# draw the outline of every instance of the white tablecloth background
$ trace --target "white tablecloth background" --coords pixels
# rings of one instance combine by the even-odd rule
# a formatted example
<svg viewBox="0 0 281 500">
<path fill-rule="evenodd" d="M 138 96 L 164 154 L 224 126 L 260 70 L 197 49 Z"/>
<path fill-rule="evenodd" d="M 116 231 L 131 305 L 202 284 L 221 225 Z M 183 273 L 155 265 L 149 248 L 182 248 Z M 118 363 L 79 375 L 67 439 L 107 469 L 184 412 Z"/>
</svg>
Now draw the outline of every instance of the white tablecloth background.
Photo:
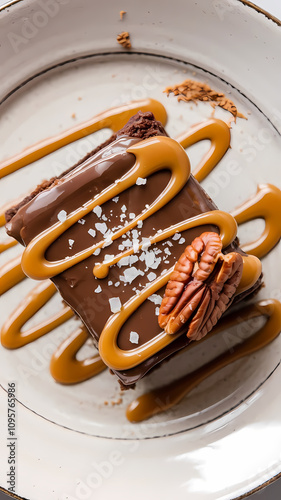
<svg viewBox="0 0 281 500">
<path fill-rule="evenodd" d="M 272 484 L 265 488 L 261 491 L 248 497 L 249 500 L 281 500 L 281 479 L 280 479 Z M 281 19 L 281 0 L 255 0 L 255 4 L 266 10 L 277 18 Z M 0 500 L 8 500 L 11 498 L 6 495 L 0 492 Z M 0 0 L 0 5 L 7 3 L 7 0 Z"/>
</svg>

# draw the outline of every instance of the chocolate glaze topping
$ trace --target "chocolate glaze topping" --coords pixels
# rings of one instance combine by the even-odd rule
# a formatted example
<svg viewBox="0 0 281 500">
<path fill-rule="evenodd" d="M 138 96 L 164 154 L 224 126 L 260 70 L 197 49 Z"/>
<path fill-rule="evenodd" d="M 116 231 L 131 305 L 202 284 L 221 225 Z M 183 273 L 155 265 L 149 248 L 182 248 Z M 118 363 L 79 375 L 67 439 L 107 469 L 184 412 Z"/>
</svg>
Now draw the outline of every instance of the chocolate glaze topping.
<svg viewBox="0 0 281 500">
<path fill-rule="evenodd" d="M 139 113 L 129 120 L 126 126 L 102 145 L 90 153 L 77 164 L 59 177 L 46 181 L 18 205 L 6 212 L 7 232 L 25 246 L 37 235 L 57 222 L 60 211 L 65 211 L 68 215 L 74 209 L 109 186 L 131 169 L 135 161 L 135 155 L 126 151 L 129 147 L 144 139 L 157 135 L 166 135 L 162 125 L 154 119 L 152 113 Z M 207 225 L 184 231 L 179 239 L 161 242 L 153 245 L 154 252 L 159 261 L 156 266 L 148 269 L 144 260 L 138 259 L 134 265 L 140 273 L 131 283 L 124 281 L 124 270 L 128 267 L 115 265 L 110 268 L 108 277 L 102 280 L 95 278 L 92 271 L 96 263 L 104 260 L 106 255 L 120 253 L 120 245 L 126 246 L 128 238 L 132 241 L 133 235 L 128 233 L 100 251 L 99 255 L 94 255 L 56 276 L 52 279 L 64 299 L 80 317 L 92 335 L 96 345 L 107 320 L 112 314 L 109 299 L 119 297 L 123 305 L 149 282 L 149 274 L 154 272 L 157 277 L 176 262 L 187 244 L 204 231 L 214 231 L 219 232 L 216 226 Z M 47 250 L 46 257 L 50 262 L 73 255 L 103 238 L 103 233 L 130 220 L 133 214 L 138 214 L 159 196 L 169 181 L 170 173 L 164 170 L 151 175 L 144 186 L 136 185 L 120 194 L 118 200 L 112 200 L 102 205 L 101 215 L 91 212 L 80 221 L 64 232 Z M 217 208 L 192 175 L 184 187 L 166 206 L 144 221 L 140 232 L 143 239 L 180 221 Z M 124 350 L 133 349 L 135 344 L 130 340 L 131 331 L 139 334 L 138 343 L 139 347 L 160 333 L 156 312 L 157 305 L 147 299 L 126 322 L 119 333 L 118 342 L 119 347 Z M 124 386 L 131 386 L 157 364 L 187 345 L 191 341 L 184 334 L 152 357 L 129 370 L 115 372 Z M 224 252 L 236 251 L 242 253 L 236 239 Z M 260 278 L 243 296 L 250 294 L 260 286 Z M 159 295 L 163 296 L 164 290 L 160 290 Z"/>
</svg>

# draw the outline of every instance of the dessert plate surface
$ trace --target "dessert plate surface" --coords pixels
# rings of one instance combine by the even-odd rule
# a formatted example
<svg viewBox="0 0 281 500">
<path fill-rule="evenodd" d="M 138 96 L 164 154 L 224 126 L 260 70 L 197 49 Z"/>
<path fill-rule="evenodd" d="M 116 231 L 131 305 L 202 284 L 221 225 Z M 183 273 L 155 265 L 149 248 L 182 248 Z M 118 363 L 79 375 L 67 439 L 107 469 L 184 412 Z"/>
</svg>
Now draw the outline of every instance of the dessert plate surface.
<svg viewBox="0 0 281 500">
<path fill-rule="evenodd" d="M 270 183 L 280 187 L 281 119 L 281 99 L 278 82 L 280 67 L 280 25 L 248 5 L 230 0 L 226 2 L 190 1 L 132 3 L 127 0 L 120 6 L 126 13 L 121 21 L 117 2 L 109 1 L 98 6 L 89 0 L 55 0 L 48 2 L 25 0 L 11 3 L 0 11 L 0 109 L 1 161 L 43 139 L 57 134 L 109 108 L 135 100 L 153 98 L 163 103 L 168 113 L 167 131 L 173 139 L 195 124 L 207 121 L 214 111 L 208 103 L 188 104 L 166 96 L 163 90 L 188 78 L 205 82 L 231 99 L 247 119 L 238 118 L 231 128 L 231 148 L 202 184 L 221 210 L 231 211 L 256 192 L 258 184 Z M 152 497 L 164 499 L 224 500 L 242 497 L 281 474 L 280 363 L 281 337 L 260 351 L 228 366 L 203 382 L 176 407 L 140 424 L 130 424 L 125 417 L 126 406 L 138 395 L 196 369 L 254 332 L 262 323 L 262 319 L 215 336 L 165 364 L 140 383 L 135 391 L 127 391 L 121 398 L 118 383 L 107 371 L 88 381 L 72 386 L 58 385 L 49 373 L 50 357 L 59 344 L 76 328 L 77 322 L 72 320 L 34 342 L 16 350 L 0 349 L 1 378 L 0 397 L 0 434 L 4 452 L 0 464 L 1 487 L 7 491 L 8 451 L 7 391 L 9 382 L 16 385 L 16 495 L 32 500 L 107 499 L 113 495 L 118 499 Z M 44 179 L 57 175 L 110 135 L 110 130 L 104 129 L 2 179 L 0 185 L 1 205 L 25 194 Z M 281 300 L 280 277 L 281 248 L 278 244 L 263 260 L 265 286 L 254 300 L 272 298 Z M 36 283 L 26 280 L 2 295 L 0 305 L 1 325 Z M 254 240 L 263 230 L 264 222 L 260 218 L 238 228 L 242 244 Z M 54 297 L 25 327 L 35 324 L 61 308 L 60 298 Z M 204 141 L 188 149 L 193 169 L 210 146 Z M 132 48 L 129 52 L 117 44 L 116 37 L 123 30 L 131 34 Z M 20 249 L 16 246 L 0 255 L 0 266 L 19 254 Z M 217 107 L 214 116 L 229 123 L 231 114 Z M 93 349 L 89 341 L 79 356 L 86 357 Z"/>
</svg>

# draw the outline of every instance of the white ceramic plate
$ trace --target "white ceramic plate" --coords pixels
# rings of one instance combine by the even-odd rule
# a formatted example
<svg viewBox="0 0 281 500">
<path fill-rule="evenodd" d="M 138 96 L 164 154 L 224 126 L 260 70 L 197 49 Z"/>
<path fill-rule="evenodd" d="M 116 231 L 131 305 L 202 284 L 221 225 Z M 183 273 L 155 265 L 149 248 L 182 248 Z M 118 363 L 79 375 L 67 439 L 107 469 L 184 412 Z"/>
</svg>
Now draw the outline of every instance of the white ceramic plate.
<svg viewBox="0 0 281 500">
<path fill-rule="evenodd" d="M 245 4 L 235 1 L 217 1 L 131 2 L 124 0 L 119 6 L 113 0 L 98 4 L 89 0 L 15 1 L 0 12 L 0 116 L 1 160 L 39 140 L 55 134 L 108 108 L 131 100 L 153 97 L 165 104 L 169 117 L 167 132 L 174 137 L 192 125 L 210 118 L 211 108 L 205 104 L 191 106 L 166 97 L 162 89 L 189 77 L 208 82 L 212 87 L 227 94 L 249 121 L 238 120 L 232 129 L 232 147 L 203 185 L 221 209 L 231 210 L 256 191 L 257 183 L 270 182 L 280 187 L 281 118 L 280 73 L 280 28 L 277 23 Z M 55 348 L 75 327 L 71 322 L 20 350 L 8 351 L 1 347 L 0 437 L 5 451 L 7 442 L 7 384 L 12 381 L 17 384 L 17 495 L 30 499 L 123 499 L 136 498 L 213 500 L 238 498 L 258 488 L 281 473 L 280 364 L 281 338 L 256 354 L 233 364 L 204 382 L 173 410 L 139 425 L 128 424 L 125 417 L 125 406 L 137 395 L 167 379 L 186 372 L 186 357 L 171 361 L 140 383 L 135 395 L 130 390 L 118 406 L 104 406 L 104 400 L 115 401 L 119 396 L 118 383 L 108 372 L 79 385 L 66 387 L 55 383 L 48 371 L 50 356 Z M 110 134 L 105 130 L 1 180 L 1 204 L 26 192 L 43 178 L 57 174 Z M 258 298 L 280 298 L 280 244 L 263 261 L 266 285 Z M 223 335 L 193 349 L 188 359 L 188 371 L 193 370 L 229 347 Z M 1 322 L 5 319 L 34 283 L 26 280 L 1 298 Z M 263 227 L 261 221 L 256 221 L 238 230 L 242 241 L 247 241 L 259 233 Z M 133 47 L 130 53 L 124 52 L 116 42 L 116 35 L 123 30 L 130 31 Z M 188 151 L 194 167 L 208 146 L 204 142 Z M 0 466 L 1 486 L 6 490 L 7 454 L 4 450 Z M 35 318 L 35 322 L 60 305 L 57 297 Z M 20 251 L 16 247 L 1 256 L 0 264 Z M 217 109 L 216 117 L 229 121 L 227 112 Z M 128 11 L 123 21 L 119 19 L 119 9 Z M 235 161 L 240 168 L 231 169 Z"/>
</svg>

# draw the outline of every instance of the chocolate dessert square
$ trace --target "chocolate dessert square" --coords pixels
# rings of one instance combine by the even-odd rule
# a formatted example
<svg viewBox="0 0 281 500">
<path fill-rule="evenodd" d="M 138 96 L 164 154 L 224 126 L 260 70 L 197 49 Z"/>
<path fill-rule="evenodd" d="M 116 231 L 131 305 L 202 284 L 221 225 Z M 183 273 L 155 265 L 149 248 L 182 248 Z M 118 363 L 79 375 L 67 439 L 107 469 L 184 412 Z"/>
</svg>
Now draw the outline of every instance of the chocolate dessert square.
<svg viewBox="0 0 281 500">
<path fill-rule="evenodd" d="M 233 300 L 238 300 L 252 293 L 260 286 L 261 277 L 257 276 L 249 285 L 237 290 L 241 278 L 243 253 L 236 238 L 236 226 L 231 216 L 221 212 L 190 173 L 188 157 L 179 144 L 168 137 L 162 125 L 154 119 L 153 114 L 139 112 L 117 133 L 61 176 L 44 182 L 28 197 L 6 213 L 7 232 L 25 246 L 22 262 L 23 269 L 28 276 L 37 279 L 51 278 L 65 301 L 81 319 L 92 336 L 105 362 L 118 377 L 124 386 L 132 386 L 151 369 L 210 330 Z M 238 254 L 239 273 L 229 258 L 224 261 L 224 256 Z M 216 249 L 216 235 L 223 232 L 224 249 Z M 198 286 L 197 280 L 192 290 L 194 279 L 204 272 L 208 274 Z M 219 257 L 209 264 L 215 249 Z M 174 314 L 174 306 L 178 308 L 178 315 Z"/>
</svg>

